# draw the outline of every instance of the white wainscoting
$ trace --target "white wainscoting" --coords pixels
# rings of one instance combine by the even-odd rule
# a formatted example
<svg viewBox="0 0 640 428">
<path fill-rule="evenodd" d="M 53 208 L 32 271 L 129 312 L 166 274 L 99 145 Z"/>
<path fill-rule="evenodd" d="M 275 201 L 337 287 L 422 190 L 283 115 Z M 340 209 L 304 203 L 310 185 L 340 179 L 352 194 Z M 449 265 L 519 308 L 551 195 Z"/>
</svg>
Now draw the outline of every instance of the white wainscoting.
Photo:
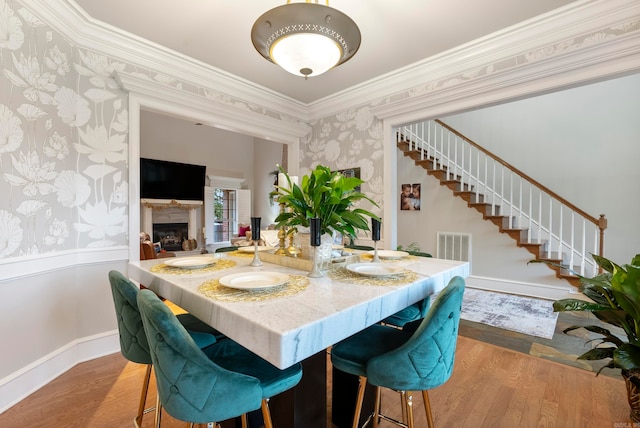
<svg viewBox="0 0 640 428">
<path fill-rule="evenodd" d="M 119 342 L 115 312 L 107 273 L 114 268 L 126 274 L 128 263 L 128 250 L 124 248 L 103 249 L 96 250 L 81 249 L 64 253 L 12 259 L 1 264 L 2 279 L 0 283 L 0 342 L 3 350 L 0 354 L 0 413 L 6 410 L 79 363 L 119 351 Z"/>
</svg>

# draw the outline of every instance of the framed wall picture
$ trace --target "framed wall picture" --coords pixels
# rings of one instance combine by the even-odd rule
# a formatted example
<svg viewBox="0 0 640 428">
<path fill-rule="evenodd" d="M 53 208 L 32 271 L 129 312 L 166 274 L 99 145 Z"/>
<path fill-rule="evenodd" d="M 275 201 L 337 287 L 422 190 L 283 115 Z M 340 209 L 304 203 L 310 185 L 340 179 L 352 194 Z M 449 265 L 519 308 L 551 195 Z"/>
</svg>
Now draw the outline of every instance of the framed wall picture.
<svg viewBox="0 0 640 428">
<path fill-rule="evenodd" d="M 353 168 L 338 170 L 336 171 L 342 173 L 342 175 L 348 178 L 353 177 L 357 178 L 361 178 L 360 173 L 361 170 L 360 167 L 356 167 L 358 168 Z M 361 186 L 358 186 L 354 189 L 359 192 L 361 191 Z"/>
<path fill-rule="evenodd" d="M 400 210 L 420 210 L 421 200 L 421 183 L 416 183 L 414 184 L 402 184 L 400 191 Z"/>
</svg>

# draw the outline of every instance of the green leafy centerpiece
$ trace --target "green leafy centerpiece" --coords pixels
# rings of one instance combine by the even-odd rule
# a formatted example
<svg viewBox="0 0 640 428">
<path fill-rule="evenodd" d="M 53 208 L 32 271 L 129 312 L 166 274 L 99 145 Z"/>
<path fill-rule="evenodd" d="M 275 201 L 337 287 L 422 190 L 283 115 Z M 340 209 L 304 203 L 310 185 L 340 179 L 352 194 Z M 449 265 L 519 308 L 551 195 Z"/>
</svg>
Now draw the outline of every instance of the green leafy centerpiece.
<svg viewBox="0 0 640 428">
<path fill-rule="evenodd" d="M 285 207 L 275 219 L 276 228 L 308 228 L 310 218 L 321 218 L 321 233 L 325 236 L 329 236 L 331 240 L 335 233 L 339 233 L 344 237 L 356 238 L 358 231 L 369 231 L 369 218 L 379 219 L 376 215 L 364 209 L 355 207 L 356 203 L 365 200 L 378 207 L 375 202 L 357 189 L 365 182 L 357 177 L 345 177 L 341 172 L 333 171 L 328 167 L 319 165 L 309 174 L 302 177 L 299 185 L 292 181 L 289 175 L 280 169 L 288 183 L 278 183 L 277 189 L 269 195 Z"/>
</svg>

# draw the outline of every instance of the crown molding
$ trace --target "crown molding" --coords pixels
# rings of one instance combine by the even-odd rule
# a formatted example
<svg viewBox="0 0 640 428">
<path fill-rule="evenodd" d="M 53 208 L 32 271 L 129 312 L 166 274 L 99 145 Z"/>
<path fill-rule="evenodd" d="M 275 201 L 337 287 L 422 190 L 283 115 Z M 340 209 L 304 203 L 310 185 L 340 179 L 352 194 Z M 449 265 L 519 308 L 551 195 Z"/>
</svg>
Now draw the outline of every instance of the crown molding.
<svg viewBox="0 0 640 428">
<path fill-rule="evenodd" d="M 616 41 L 592 46 L 580 52 L 569 52 L 560 58 L 544 60 L 521 66 L 516 69 L 493 73 L 476 79 L 450 86 L 444 86 L 393 102 L 371 108 L 373 114 L 380 119 L 389 120 L 393 126 L 400 125 L 429 117 L 439 116 L 487 105 L 514 100 L 528 96 L 572 87 L 633 73 L 640 71 L 640 31 Z"/>
<path fill-rule="evenodd" d="M 74 43 L 78 47 L 98 52 L 120 61 L 142 67 L 174 78 L 245 102 L 252 103 L 281 114 L 285 114 L 301 120 L 306 120 L 299 115 L 306 110 L 306 105 L 300 102 L 264 87 L 140 37 L 92 18 L 74 0 L 21 0 L 21 2 L 40 17 L 46 17 L 47 23 Z"/>
<path fill-rule="evenodd" d="M 370 103 L 389 103 L 376 111 L 383 116 L 393 115 L 393 106 L 399 107 L 398 113 L 412 107 L 408 100 L 390 101 L 420 87 L 450 81 L 457 87 L 459 80 L 485 82 L 492 79 L 473 76 L 481 70 L 512 62 L 515 75 L 494 73 L 513 80 L 524 79 L 523 73 L 516 69 L 525 68 L 529 69 L 531 81 L 571 69 L 570 62 L 577 68 L 581 64 L 594 68 L 599 62 L 592 54 L 599 51 L 598 46 L 582 48 L 578 52 L 562 52 L 534 66 L 522 65 L 518 62 L 523 55 L 554 46 L 640 16 L 640 3 L 636 0 L 581 0 L 447 51 L 354 86 L 345 90 L 309 104 L 302 103 L 261 86 L 89 17 L 73 0 L 20 0 L 40 16 L 46 17 L 49 24 L 80 47 L 98 52 L 127 63 L 136 65 L 236 100 L 259 106 L 277 114 L 307 122 L 326 117 L 349 108 Z M 610 68 L 604 61 L 610 61 L 611 55 L 606 55 L 600 62 L 604 68 Z M 434 94 L 429 92 L 422 95 L 426 99 Z M 623 60 L 623 52 L 615 60 Z M 630 69 L 637 70 L 634 65 L 629 64 Z M 441 93 L 452 93 L 447 89 Z M 420 109 L 420 102 L 414 105 Z"/>
<path fill-rule="evenodd" d="M 171 104 L 171 113 L 201 122 L 206 125 L 238 132 L 256 137 L 288 144 L 298 144 L 300 138 L 307 136 L 311 131 L 310 127 L 301 121 L 290 121 L 277 119 L 237 106 L 237 103 L 231 101 L 225 102 L 226 98 L 221 99 L 208 97 L 178 89 L 150 79 L 145 76 L 134 73 L 120 72 L 114 72 L 114 77 L 123 90 L 147 97 L 152 100 L 162 100 L 163 104 Z M 149 102 L 147 106 L 153 108 L 153 103 Z"/>
<path fill-rule="evenodd" d="M 558 47 L 574 39 L 598 32 L 624 22 L 640 19 L 640 3 L 636 0 L 582 0 L 502 30 L 378 77 L 311 104 L 308 113 L 309 120 L 319 119 L 345 109 L 345 105 L 351 106 L 372 103 L 380 104 L 382 97 L 395 98 L 422 86 L 434 85 L 447 81 L 455 86 L 457 81 L 472 81 L 478 78 L 473 75 L 483 69 L 489 69 L 511 63 L 510 70 L 521 75 L 519 68 L 528 66 L 522 64 L 522 56 L 544 49 Z M 531 80 L 553 74 L 567 68 L 568 62 L 573 62 L 577 68 L 580 64 L 599 63 L 595 53 L 601 53 L 598 42 L 593 46 L 581 48 L 579 52 L 560 52 L 537 65 L 538 76 L 531 74 Z M 620 47 L 610 43 L 609 49 L 620 50 L 619 57 L 624 57 L 630 46 L 623 40 Z M 608 54 L 599 61 L 607 69 L 606 62 L 613 59 Z M 390 106 L 382 106 L 378 110 L 383 116 L 382 111 Z M 434 95 L 430 92 L 424 96 L 429 97 Z M 403 100 L 400 104 L 410 102 Z"/>
</svg>

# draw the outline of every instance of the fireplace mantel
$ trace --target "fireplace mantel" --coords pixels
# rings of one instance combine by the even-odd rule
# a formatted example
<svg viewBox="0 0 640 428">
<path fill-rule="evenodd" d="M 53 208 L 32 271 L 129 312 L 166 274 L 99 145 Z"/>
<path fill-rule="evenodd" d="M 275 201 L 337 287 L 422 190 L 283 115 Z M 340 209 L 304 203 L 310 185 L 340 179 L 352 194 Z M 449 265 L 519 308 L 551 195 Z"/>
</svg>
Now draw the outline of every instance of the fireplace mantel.
<svg viewBox="0 0 640 428">
<path fill-rule="evenodd" d="M 158 209 L 173 208 L 191 209 L 195 209 L 203 205 L 203 201 L 191 200 L 186 200 L 164 199 L 141 199 L 141 205 L 146 208 Z"/>
<path fill-rule="evenodd" d="M 203 205 L 203 201 L 187 200 L 163 199 L 141 199 L 141 230 L 151 234 L 153 226 L 153 212 L 170 209 L 182 209 L 188 211 L 188 229 L 189 239 L 196 239 L 202 245 L 198 231 L 198 218 L 199 210 Z"/>
</svg>

